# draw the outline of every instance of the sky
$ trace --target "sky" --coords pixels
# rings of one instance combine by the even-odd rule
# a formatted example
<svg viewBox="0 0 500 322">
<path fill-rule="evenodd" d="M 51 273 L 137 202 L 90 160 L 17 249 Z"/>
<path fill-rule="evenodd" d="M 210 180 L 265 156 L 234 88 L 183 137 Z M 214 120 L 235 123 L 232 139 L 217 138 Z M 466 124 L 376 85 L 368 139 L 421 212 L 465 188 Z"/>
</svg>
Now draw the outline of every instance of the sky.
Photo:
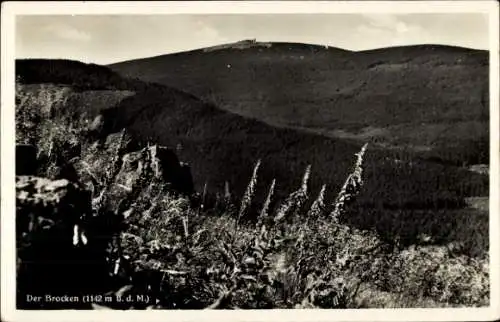
<svg viewBox="0 0 500 322">
<path fill-rule="evenodd" d="M 47 16 L 39 15 L 16 16 L 16 58 L 61 58 L 77 60 L 88 63 L 105 64 L 172 53 L 249 39 L 260 41 L 280 41 L 327 45 L 352 50 L 361 50 L 395 46 L 421 44 L 435 44 L 452 45 L 477 49 L 488 49 L 488 16 L 477 13 L 434 13 L 428 14 L 282 14 L 275 15 L 253 14 L 223 14 L 135 15 L 62 15 Z"/>
</svg>

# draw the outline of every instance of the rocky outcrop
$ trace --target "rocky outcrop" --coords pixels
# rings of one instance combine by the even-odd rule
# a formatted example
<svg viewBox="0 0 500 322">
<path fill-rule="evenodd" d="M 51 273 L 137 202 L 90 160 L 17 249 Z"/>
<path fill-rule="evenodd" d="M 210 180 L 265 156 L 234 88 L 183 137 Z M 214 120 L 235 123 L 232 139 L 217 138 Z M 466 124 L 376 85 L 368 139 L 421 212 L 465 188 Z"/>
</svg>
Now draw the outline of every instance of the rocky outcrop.
<svg viewBox="0 0 500 322">
<path fill-rule="evenodd" d="M 102 200 L 99 200 L 105 210 L 116 214 L 122 212 L 127 207 L 132 204 L 139 194 L 145 194 L 154 185 L 155 191 L 164 190 L 185 195 L 191 195 L 194 190 L 193 181 L 189 165 L 180 162 L 174 151 L 170 148 L 154 145 L 141 148 L 123 133 L 116 133 L 108 136 L 105 143 L 101 145 L 97 143 L 89 149 L 80 162 L 75 163 L 82 182 L 87 183 L 95 192 L 94 197 L 105 189 Z"/>
<path fill-rule="evenodd" d="M 65 179 L 55 180 L 31 176 L 16 176 L 16 203 L 18 219 L 17 223 L 19 224 L 17 232 L 22 237 L 24 233 L 29 233 L 47 230 L 64 222 L 65 225 L 79 224 L 84 216 L 90 213 L 90 195 L 74 184 Z M 58 237 L 72 241 L 72 233 L 68 235 L 58 235 Z"/>
<path fill-rule="evenodd" d="M 151 161 L 151 166 L 154 168 L 154 177 L 161 179 L 171 186 L 172 189 L 185 194 L 190 194 L 194 191 L 190 168 L 186 163 L 181 163 L 172 149 L 165 147 L 155 145 L 146 148 L 141 151 L 142 154 L 148 154 Z"/>
<path fill-rule="evenodd" d="M 77 185 L 66 180 L 53 180 L 31 176 L 16 176 L 16 228 L 18 288 L 18 308 L 34 309 L 45 308 L 78 308 L 83 303 L 60 303 L 41 301 L 37 303 L 28 300 L 27 295 L 38 296 L 52 295 L 57 296 L 68 295 L 81 296 L 97 289 L 102 286 L 107 277 L 107 269 L 105 242 L 95 232 L 91 234 L 85 231 L 92 231 L 93 220 L 90 207 L 91 203 L 90 194 L 82 189 Z"/>
<path fill-rule="evenodd" d="M 193 191 L 193 183 L 189 166 L 180 162 L 174 152 L 168 148 L 154 145 L 124 155 L 121 160 L 121 166 L 107 193 L 108 203 L 108 209 L 116 213 L 122 211 L 132 202 L 136 199 L 139 194 L 144 194 L 154 186 L 154 191 L 164 190 L 175 192 L 185 195 L 190 195 Z"/>
</svg>

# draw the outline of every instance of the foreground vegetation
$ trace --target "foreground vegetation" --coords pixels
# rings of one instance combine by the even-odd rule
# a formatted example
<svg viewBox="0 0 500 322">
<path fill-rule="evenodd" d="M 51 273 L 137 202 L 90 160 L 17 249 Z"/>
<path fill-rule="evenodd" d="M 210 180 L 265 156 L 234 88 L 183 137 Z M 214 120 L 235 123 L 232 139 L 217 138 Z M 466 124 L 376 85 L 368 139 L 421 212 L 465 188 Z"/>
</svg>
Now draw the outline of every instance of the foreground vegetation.
<svg viewBox="0 0 500 322">
<path fill-rule="evenodd" d="M 50 100 L 42 95 L 34 97 L 26 94 L 24 85 L 19 84 L 17 91 L 17 142 L 36 145 L 41 166 L 37 175 L 51 177 L 72 176 L 92 192 L 93 216 L 120 220 L 118 232 L 108 251 L 109 294 L 124 296 L 129 294 L 148 295 L 150 299 L 145 302 L 108 304 L 112 308 L 166 308 L 170 309 L 301 308 L 424 307 L 489 306 L 489 263 L 487 237 L 487 222 L 477 218 L 477 213 L 463 216 L 461 207 L 455 207 L 451 217 L 449 208 L 430 222 L 439 207 L 415 210 L 405 214 L 400 208 L 392 209 L 378 202 L 372 193 L 383 193 L 381 200 L 399 199 L 408 202 L 396 188 L 404 186 L 406 195 L 416 191 L 404 183 L 404 173 L 417 177 L 430 178 L 424 169 L 394 167 L 392 163 L 368 162 L 377 151 L 365 146 L 360 150 L 350 148 L 351 156 L 338 156 L 339 163 L 330 163 L 338 180 L 334 187 L 324 184 L 330 168 L 297 163 L 289 173 L 295 177 L 283 181 L 266 168 L 268 160 L 251 160 L 253 168 L 241 170 L 246 182 L 243 190 L 233 190 L 228 183 L 218 196 L 203 190 L 194 195 L 183 195 L 166 187 L 163 182 L 139 178 L 127 206 L 110 213 L 103 200 L 115 198 L 111 191 L 124 146 L 141 145 L 141 140 L 135 141 L 133 133 L 123 130 L 103 138 L 98 128 L 102 125 L 97 114 L 66 113 L 44 114 L 42 109 L 57 111 Z M 442 191 L 442 184 L 423 180 L 417 190 L 421 192 L 427 183 L 430 191 Z M 392 186 L 377 192 L 375 184 L 367 189 L 377 177 Z M 127 92 L 113 93 L 108 98 L 115 103 L 131 95 Z M 116 148 L 110 152 L 97 147 L 111 140 Z M 84 162 L 91 156 L 98 161 L 85 168 Z M 291 193 L 277 192 L 282 185 L 291 188 Z M 84 110 L 76 100 L 71 106 Z M 441 199 L 453 202 L 453 195 Z M 447 179 L 460 178 L 458 172 Z M 311 184 L 315 177 L 317 189 Z M 100 302 L 93 308 L 103 308 Z"/>
<path fill-rule="evenodd" d="M 257 165 L 239 209 L 214 210 L 200 214 L 184 199 L 179 199 L 160 193 L 152 200 L 143 200 L 144 207 L 134 211 L 127 220 L 130 226 L 121 236 L 125 255 L 133 264 L 132 270 L 148 276 L 141 285 L 130 284 L 125 290 L 150 295 L 156 302 L 153 308 L 331 308 L 483 306 L 489 303 L 489 272 L 488 257 L 477 259 L 462 255 L 452 245 L 400 247 L 397 243 L 390 244 L 382 242 L 377 235 L 369 231 L 354 229 L 339 222 L 338 216 L 342 215 L 362 188 L 362 151 L 355 166 L 329 212 L 324 188 L 316 198 L 309 195 L 307 187 L 308 173 L 304 175 L 303 184 L 272 213 L 267 208 L 272 197 L 274 184 L 269 187 L 268 194 L 257 221 L 241 223 L 245 218 L 258 175 Z M 314 198 L 312 208 L 302 207 L 307 198 Z M 392 296 L 381 296 L 388 291 Z"/>
<path fill-rule="evenodd" d="M 353 229 L 339 222 L 339 218 L 351 205 L 362 187 L 362 163 L 366 145 L 359 155 L 354 168 L 331 207 L 325 197 L 325 189 L 315 198 L 309 195 L 307 184 L 309 173 L 307 169 L 300 187 L 272 212 L 267 208 L 273 196 L 274 181 L 269 188 L 268 195 L 256 221 L 245 221 L 258 177 L 259 163 L 255 167 L 246 192 L 239 208 L 213 210 L 203 214 L 191 209 L 187 201 L 159 193 L 153 200 L 144 200 L 145 208 L 132 212 L 128 220 L 130 226 L 121 238 L 127 258 L 133 259 L 135 270 L 151 277 L 142 286 L 131 285 L 128 291 L 146 292 L 158 301 L 158 307 L 177 308 L 329 308 L 396 307 L 488 305 L 488 257 L 478 260 L 462 255 L 452 245 L 423 247 L 415 245 L 405 249 L 398 245 L 381 242 L 377 235 L 365 230 Z M 384 302 L 383 297 L 377 298 L 378 292 L 389 292 L 397 295 Z M 311 208 L 304 207 L 304 201 L 314 199 Z"/>
</svg>

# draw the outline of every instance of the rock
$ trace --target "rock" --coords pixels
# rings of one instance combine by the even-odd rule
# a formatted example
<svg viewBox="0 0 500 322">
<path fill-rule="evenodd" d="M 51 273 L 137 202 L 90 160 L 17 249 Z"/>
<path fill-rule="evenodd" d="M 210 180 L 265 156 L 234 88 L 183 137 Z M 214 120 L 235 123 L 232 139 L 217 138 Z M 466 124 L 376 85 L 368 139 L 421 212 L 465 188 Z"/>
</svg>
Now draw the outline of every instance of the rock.
<svg viewBox="0 0 500 322">
<path fill-rule="evenodd" d="M 104 117 L 102 114 L 98 114 L 93 120 L 89 126 L 89 131 L 96 132 L 96 135 L 100 135 L 102 132 L 104 128 Z"/>
<path fill-rule="evenodd" d="M 98 159 L 112 159 L 114 155 L 107 150 L 117 150 L 116 147 L 110 147 L 108 141 L 105 153 L 100 153 L 101 157 L 95 158 L 86 163 L 98 174 L 94 177 L 110 176 L 108 175 L 116 171 L 111 168 L 117 167 L 116 175 L 112 178 L 108 185 L 105 204 L 106 211 L 117 213 L 123 211 L 122 207 L 128 207 L 141 194 L 155 193 L 162 189 L 167 189 L 172 192 L 176 192 L 185 195 L 189 195 L 193 193 L 194 186 L 189 166 L 180 162 L 172 149 L 156 145 L 143 148 L 136 151 L 125 153 L 122 157 L 117 159 L 115 166 Z"/>
<path fill-rule="evenodd" d="M 191 194 L 193 191 L 193 183 L 190 169 L 188 165 L 179 161 L 174 151 L 169 148 L 155 145 L 150 147 L 149 147 L 152 163 L 155 172 L 154 174 L 156 178 L 161 178 L 166 182 L 171 184 L 173 189 L 185 194 Z"/>
<path fill-rule="evenodd" d="M 16 147 L 15 158 L 16 156 L 16 175 L 34 175 L 37 170 L 37 150 L 35 146 L 27 144 L 17 144 Z"/>
<path fill-rule="evenodd" d="M 30 226 L 28 222 L 19 228 L 18 233 L 31 232 L 38 227 L 32 218 L 45 218 L 53 222 L 53 225 L 57 225 L 63 222 L 66 224 L 76 224 L 80 223 L 81 217 L 90 213 L 90 196 L 87 192 L 80 189 L 77 185 L 72 183 L 65 179 L 57 180 L 52 180 L 44 178 L 31 176 L 16 176 L 16 189 L 17 223 L 19 224 L 26 220 L 35 225 L 29 229 Z M 71 242 L 71 234 L 65 237 Z"/>
<path fill-rule="evenodd" d="M 95 291 L 102 286 L 107 277 L 107 267 L 103 237 L 91 232 L 92 226 L 90 194 L 67 180 L 52 180 L 44 178 L 31 176 L 16 176 L 16 236 L 18 263 L 18 308 L 40 308 L 41 303 L 26 302 L 26 294 L 42 296 L 49 294 L 54 296 L 63 295 L 79 295 Z M 43 303 L 43 308 L 73 308 L 74 303 L 65 303 L 70 306 L 59 303 Z"/>
</svg>

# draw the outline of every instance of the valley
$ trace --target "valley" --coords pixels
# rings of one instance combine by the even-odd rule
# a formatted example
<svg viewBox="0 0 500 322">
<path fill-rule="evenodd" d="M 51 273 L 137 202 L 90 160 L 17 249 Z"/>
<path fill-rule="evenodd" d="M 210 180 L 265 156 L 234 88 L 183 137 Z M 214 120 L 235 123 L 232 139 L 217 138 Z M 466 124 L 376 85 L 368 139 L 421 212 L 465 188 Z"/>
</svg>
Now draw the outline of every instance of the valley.
<svg viewBox="0 0 500 322">
<path fill-rule="evenodd" d="M 115 229 L 120 226 L 108 218 L 123 218 L 125 223 L 120 234 L 120 259 L 134 267 L 136 273 L 115 272 L 117 284 L 135 281 L 130 288 L 159 297 L 163 308 L 194 308 L 227 306 L 239 308 L 346 307 L 453 307 L 467 305 L 487 306 L 489 230 L 489 115 L 487 95 L 487 57 L 484 52 L 443 46 L 415 46 L 356 52 L 305 44 L 243 42 L 104 66 L 65 60 L 17 60 L 16 143 L 32 145 L 38 149 L 39 175 L 55 179 L 68 174 L 58 168 L 73 167 L 72 178 L 92 192 L 92 211 Z M 248 259 L 248 245 L 261 241 L 267 265 L 285 265 L 288 269 L 271 273 L 266 281 L 249 282 L 242 290 L 219 294 L 218 286 L 233 290 L 247 275 L 230 278 L 219 270 L 242 266 L 254 273 L 252 264 L 262 259 Z M 311 275 L 309 267 L 321 272 L 318 282 L 341 278 L 351 298 L 325 296 L 326 303 L 306 301 L 301 279 Z M 184 192 L 175 191 L 158 169 L 161 162 L 163 172 L 182 171 Z M 355 199 L 335 218 L 331 218 L 335 208 L 351 195 Z M 272 295 L 261 295 L 269 280 L 274 281 Z M 180 273 L 166 282 L 162 279 L 166 271 Z M 294 247 L 287 244 L 281 233 L 292 236 Z M 174 249 L 179 249 L 189 261 L 178 259 Z M 229 293 L 233 298 L 230 305 L 220 301 Z M 163 148 L 170 161 L 158 161 Z M 262 300 L 246 299 L 246 294 L 253 294 Z M 426 275 L 433 277 L 432 287 L 427 285 Z M 188 286 L 179 279 L 190 275 Z M 269 235 L 264 234 L 259 225 L 269 228 Z M 207 264 L 218 267 L 207 272 Z M 169 293 L 162 288 L 167 282 Z"/>
</svg>

